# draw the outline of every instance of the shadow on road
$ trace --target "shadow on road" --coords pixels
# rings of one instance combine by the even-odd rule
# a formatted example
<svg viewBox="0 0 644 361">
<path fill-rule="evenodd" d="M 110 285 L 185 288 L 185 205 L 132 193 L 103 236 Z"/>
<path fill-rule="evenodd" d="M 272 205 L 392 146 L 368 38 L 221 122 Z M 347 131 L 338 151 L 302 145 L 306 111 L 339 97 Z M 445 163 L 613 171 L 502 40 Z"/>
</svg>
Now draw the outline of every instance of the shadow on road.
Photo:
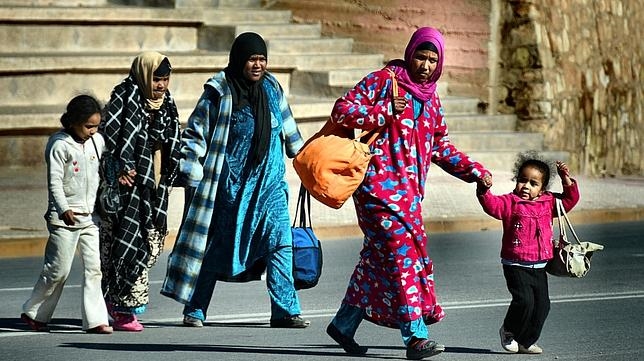
<svg viewBox="0 0 644 361">
<path fill-rule="evenodd" d="M 50 332 L 75 330 L 82 331 L 82 323 L 80 319 L 59 318 L 55 318 L 48 324 Z M 13 318 L 0 318 L 0 332 L 4 332 L 27 331 L 31 331 L 30 327 L 18 317 Z"/>
<path fill-rule="evenodd" d="M 350 356 L 343 352 L 337 352 L 318 350 L 315 349 L 339 349 L 338 345 L 328 345 L 306 346 L 297 348 L 293 347 L 278 347 L 258 345 L 254 346 L 214 345 L 184 344 L 157 344 L 129 343 L 125 344 L 121 343 L 101 343 L 89 342 L 87 343 L 75 342 L 61 344 L 60 347 L 76 348 L 92 350 L 140 352 L 203 352 L 261 354 L 314 356 L 341 357 L 345 358 Z M 389 355 L 368 354 L 362 358 L 367 357 L 379 359 L 398 359 L 400 358 Z"/>
<path fill-rule="evenodd" d="M 95 350 L 113 351 L 158 352 L 207 352 L 226 353 L 265 354 L 284 355 L 346 357 L 350 356 L 343 352 L 325 351 L 326 350 L 339 350 L 339 346 L 335 345 L 320 344 L 316 345 L 306 345 L 298 348 L 292 347 L 283 347 L 258 345 L 254 346 L 224 345 L 182 344 L 117 343 L 73 342 L 60 344 L 61 347 Z M 445 353 L 466 354 L 506 354 L 487 349 L 458 347 L 447 347 Z M 358 357 L 365 357 L 379 359 L 399 359 L 400 357 L 393 355 L 379 355 L 373 350 L 404 350 L 404 347 L 379 346 L 365 345 L 369 347 L 370 351 L 367 355 Z"/>
<path fill-rule="evenodd" d="M 203 323 L 204 327 L 210 327 L 225 328 L 229 327 L 234 328 L 270 328 L 270 324 L 267 322 L 207 322 L 209 321 Z M 153 322 L 155 321 L 147 322 L 143 321 L 144 326 L 163 327 L 187 327 L 182 324 L 181 321 L 177 322 Z"/>
</svg>

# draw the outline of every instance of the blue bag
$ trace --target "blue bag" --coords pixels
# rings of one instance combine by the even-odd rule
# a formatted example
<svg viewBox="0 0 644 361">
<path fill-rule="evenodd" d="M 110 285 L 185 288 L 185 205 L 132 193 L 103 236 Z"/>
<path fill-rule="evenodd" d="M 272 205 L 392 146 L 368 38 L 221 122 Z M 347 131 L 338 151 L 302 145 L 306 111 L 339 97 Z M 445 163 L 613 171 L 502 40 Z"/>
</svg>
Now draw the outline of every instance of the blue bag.
<svg viewBox="0 0 644 361">
<path fill-rule="evenodd" d="M 296 210 L 296 215 L 294 219 L 292 227 L 293 245 L 293 275 L 295 288 L 296 290 L 312 288 L 317 285 L 321 275 L 323 262 L 321 243 L 315 235 L 311 227 L 310 209 L 311 203 L 309 192 L 301 185 Z M 299 216 L 299 225 L 298 222 L 298 214 Z"/>
</svg>

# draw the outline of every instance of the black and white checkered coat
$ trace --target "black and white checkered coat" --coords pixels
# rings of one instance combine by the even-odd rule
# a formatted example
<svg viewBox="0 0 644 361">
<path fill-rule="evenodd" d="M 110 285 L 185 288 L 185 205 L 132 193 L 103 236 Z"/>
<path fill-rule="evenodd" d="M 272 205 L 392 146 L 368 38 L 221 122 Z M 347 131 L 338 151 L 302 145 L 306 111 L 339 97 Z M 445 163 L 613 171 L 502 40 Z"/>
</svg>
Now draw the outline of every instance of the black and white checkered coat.
<svg viewBox="0 0 644 361">
<path fill-rule="evenodd" d="M 134 77 L 131 75 L 115 87 L 106 108 L 106 119 L 101 125 L 101 133 L 105 136 L 107 150 L 123 171 L 136 170 L 135 183 L 133 187 L 119 185 L 120 201 L 120 209 L 112 223 L 111 243 L 110 247 L 109 264 L 102 267 L 109 273 L 104 275 L 106 290 L 116 294 L 125 294 L 148 265 L 149 251 L 147 236 L 152 229 L 165 234 L 167 229 L 167 213 L 169 190 L 178 171 L 180 136 L 179 118 L 175 102 L 168 91 L 165 95 L 165 101 L 159 110 L 151 111 L 145 108 L 145 99 Z M 155 185 L 153 158 L 155 149 L 161 149 L 162 159 L 160 185 Z"/>
</svg>

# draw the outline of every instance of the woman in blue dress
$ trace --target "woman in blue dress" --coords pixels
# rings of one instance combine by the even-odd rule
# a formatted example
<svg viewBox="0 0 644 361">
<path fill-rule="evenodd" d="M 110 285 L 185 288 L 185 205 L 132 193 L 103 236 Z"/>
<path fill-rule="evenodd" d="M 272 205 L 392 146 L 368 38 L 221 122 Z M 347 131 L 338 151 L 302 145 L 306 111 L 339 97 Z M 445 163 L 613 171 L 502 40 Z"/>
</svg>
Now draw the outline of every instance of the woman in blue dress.
<svg viewBox="0 0 644 361">
<path fill-rule="evenodd" d="M 292 269 L 292 239 L 288 209 L 288 187 L 285 177 L 284 151 L 291 159 L 304 144 L 281 86 L 267 70 L 267 49 L 264 40 L 256 33 L 243 33 L 236 38 L 231 49 L 227 68 L 213 76 L 204 86 L 204 91 L 183 132 L 181 152 L 184 156 L 180 163 L 180 181 L 186 188 L 186 207 L 183 221 L 173 250 L 169 258 L 167 273 L 161 293 L 185 304 L 183 324 L 190 326 L 201 327 L 206 318 L 208 307 L 217 281 L 242 282 L 259 279 L 266 269 L 266 281 L 271 304 L 271 327 L 305 328 L 310 322 L 301 318 L 299 299 L 293 284 Z"/>
</svg>

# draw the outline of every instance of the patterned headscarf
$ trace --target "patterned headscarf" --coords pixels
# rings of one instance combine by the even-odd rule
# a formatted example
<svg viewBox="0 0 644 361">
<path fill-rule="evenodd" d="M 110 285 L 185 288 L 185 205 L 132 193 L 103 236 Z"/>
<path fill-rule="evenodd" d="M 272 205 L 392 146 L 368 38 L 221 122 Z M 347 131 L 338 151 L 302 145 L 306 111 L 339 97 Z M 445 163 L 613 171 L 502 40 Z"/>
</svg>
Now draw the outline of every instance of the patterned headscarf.
<svg viewBox="0 0 644 361">
<path fill-rule="evenodd" d="M 444 41 L 441 33 L 436 29 L 429 27 L 422 27 L 415 31 L 406 47 L 404 60 L 400 59 L 396 59 L 389 62 L 387 66 L 394 70 L 400 87 L 401 87 L 418 99 L 425 101 L 429 100 L 435 92 L 437 86 L 436 83 L 441 76 L 444 60 Z M 411 61 L 414 53 L 420 45 L 427 42 L 432 43 L 438 51 L 438 62 L 436 68 L 427 82 L 421 83 L 414 82 L 409 74 Z"/>
<path fill-rule="evenodd" d="M 164 102 L 164 97 L 157 99 L 153 99 L 153 75 L 161 63 L 167 58 L 163 55 L 157 52 L 151 51 L 147 51 L 139 54 L 134 60 L 131 67 L 130 73 L 136 80 L 138 87 L 143 91 L 146 101 L 148 109 L 158 110 Z"/>
</svg>

